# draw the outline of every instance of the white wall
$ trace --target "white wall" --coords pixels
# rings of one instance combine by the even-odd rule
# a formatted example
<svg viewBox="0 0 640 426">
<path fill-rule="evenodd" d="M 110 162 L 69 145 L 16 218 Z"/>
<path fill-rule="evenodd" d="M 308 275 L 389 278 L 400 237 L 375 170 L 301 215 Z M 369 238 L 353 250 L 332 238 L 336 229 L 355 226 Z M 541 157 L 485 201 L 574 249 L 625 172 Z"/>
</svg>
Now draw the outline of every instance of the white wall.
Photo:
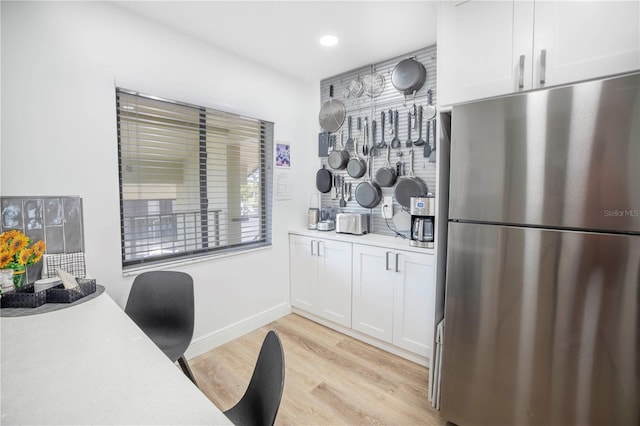
<svg viewBox="0 0 640 426">
<path fill-rule="evenodd" d="M 274 201 L 273 247 L 266 250 L 175 268 L 190 273 L 196 282 L 196 341 L 232 328 L 261 320 L 260 314 L 269 311 L 280 313 L 289 308 L 288 253 L 287 228 L 304 223 L 309 191 L 313 189 L 317 162 L 313 153 L 317 144 L 318 85 L 301 82 L 131 14 L 111 4 L 92 2 L 11 2 L 1 1 L 2 106 L 0 191 L 4 195 L 77 195 L 83 197 L 87 270 L 121 306 L 125 304 L 133 277 L 124 277 L 121 269 L 115 95 L 116 86 L 272 121 L 275 125 L 275 139 L 291 142 L 293 201 Z"/>
</svg>

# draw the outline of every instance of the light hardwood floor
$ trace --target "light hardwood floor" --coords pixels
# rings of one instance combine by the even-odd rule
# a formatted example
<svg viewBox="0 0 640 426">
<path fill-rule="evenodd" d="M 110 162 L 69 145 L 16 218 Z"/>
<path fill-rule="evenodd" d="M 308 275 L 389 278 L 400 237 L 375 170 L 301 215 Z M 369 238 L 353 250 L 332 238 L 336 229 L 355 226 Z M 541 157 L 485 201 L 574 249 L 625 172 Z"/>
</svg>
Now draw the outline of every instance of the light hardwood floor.
<svg viewBox="0 0 640 426">
<path fill-rule="evenodd" d="M 337 332 L 295 314 L 291 314 L 264 327 L 191 360 L 190 365 L 201 389 L 217 407 L 224 411 L 232 406 L 240 399 L 248 384 L 263 339 L 269 329 L 275 329 L 281 338 L 285 353 L 285 389 L 275 425 L 357 425 L 364 424 L 387 425 L 445 425 L 446 421 L 432 408 L 428 398 L 428 369 Z"/>
</svg>

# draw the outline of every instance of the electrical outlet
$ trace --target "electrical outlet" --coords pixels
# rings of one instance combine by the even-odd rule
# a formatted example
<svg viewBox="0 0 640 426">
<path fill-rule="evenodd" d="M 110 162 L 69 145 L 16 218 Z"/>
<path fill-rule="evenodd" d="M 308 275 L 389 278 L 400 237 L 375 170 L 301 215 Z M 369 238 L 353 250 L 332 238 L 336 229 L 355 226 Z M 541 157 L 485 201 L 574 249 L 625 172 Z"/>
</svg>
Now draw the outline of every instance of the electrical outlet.
<svg viewBox="0 0 640 426">
<path fill-rule="evenodd" d="M 393 201 L 392 197 L 388 196 L 384 198 L 381 210 L 382 217 L 386 219 L 391 219 L 393 216 Z"/>
</svg>

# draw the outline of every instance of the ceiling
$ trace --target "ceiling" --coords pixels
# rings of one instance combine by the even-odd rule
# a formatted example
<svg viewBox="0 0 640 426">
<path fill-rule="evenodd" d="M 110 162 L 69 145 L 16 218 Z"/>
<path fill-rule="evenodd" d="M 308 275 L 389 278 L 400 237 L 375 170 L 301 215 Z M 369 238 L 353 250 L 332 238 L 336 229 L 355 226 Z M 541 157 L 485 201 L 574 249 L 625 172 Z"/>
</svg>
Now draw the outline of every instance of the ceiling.
<svg viewBox="0 0 640 426">
<path fill-rule="evenodd" d="M 388 0 L 384 1 L 114 1 L 117 5 L 134 13 L 192 36 L 207 43 L 234 53 L 303 81 L 315 82 L 353 69 L 395 57 L 436 43 L 436 1 L 402 1 Z M 337 36 L 340 40 L 337 46 L 329 48 L 319 45 L 319 37 L 329 33 Z"/>
</svg>

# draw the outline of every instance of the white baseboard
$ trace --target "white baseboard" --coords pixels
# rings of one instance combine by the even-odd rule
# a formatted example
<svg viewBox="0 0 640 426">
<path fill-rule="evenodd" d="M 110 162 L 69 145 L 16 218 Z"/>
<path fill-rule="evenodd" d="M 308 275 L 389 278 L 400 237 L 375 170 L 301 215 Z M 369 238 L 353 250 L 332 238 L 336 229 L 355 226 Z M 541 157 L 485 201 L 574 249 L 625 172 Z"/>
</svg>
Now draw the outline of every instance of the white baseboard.
<svg viewBox="0 0 640 426">
<path fill-rule="evenodd" d="M 290 304 L 284 303 L 232 324 L 193 341 L 185 353 L 186 359 L 191 359 L 251 332 L 263 326 L 279 319 L 291 313 L 292 309 Z"/>
<path fill-rule="evenodd" d="M 352 329 L 332 322 L 300 309 L 293 307 L 293 312 L 306 318 L 346 335 L 354 338 L 408 360 L 415 363 L 430 368 L 430 362 L 429 358 L 411 352 L 388 343 L 384 342 Z"/>
</svg>

